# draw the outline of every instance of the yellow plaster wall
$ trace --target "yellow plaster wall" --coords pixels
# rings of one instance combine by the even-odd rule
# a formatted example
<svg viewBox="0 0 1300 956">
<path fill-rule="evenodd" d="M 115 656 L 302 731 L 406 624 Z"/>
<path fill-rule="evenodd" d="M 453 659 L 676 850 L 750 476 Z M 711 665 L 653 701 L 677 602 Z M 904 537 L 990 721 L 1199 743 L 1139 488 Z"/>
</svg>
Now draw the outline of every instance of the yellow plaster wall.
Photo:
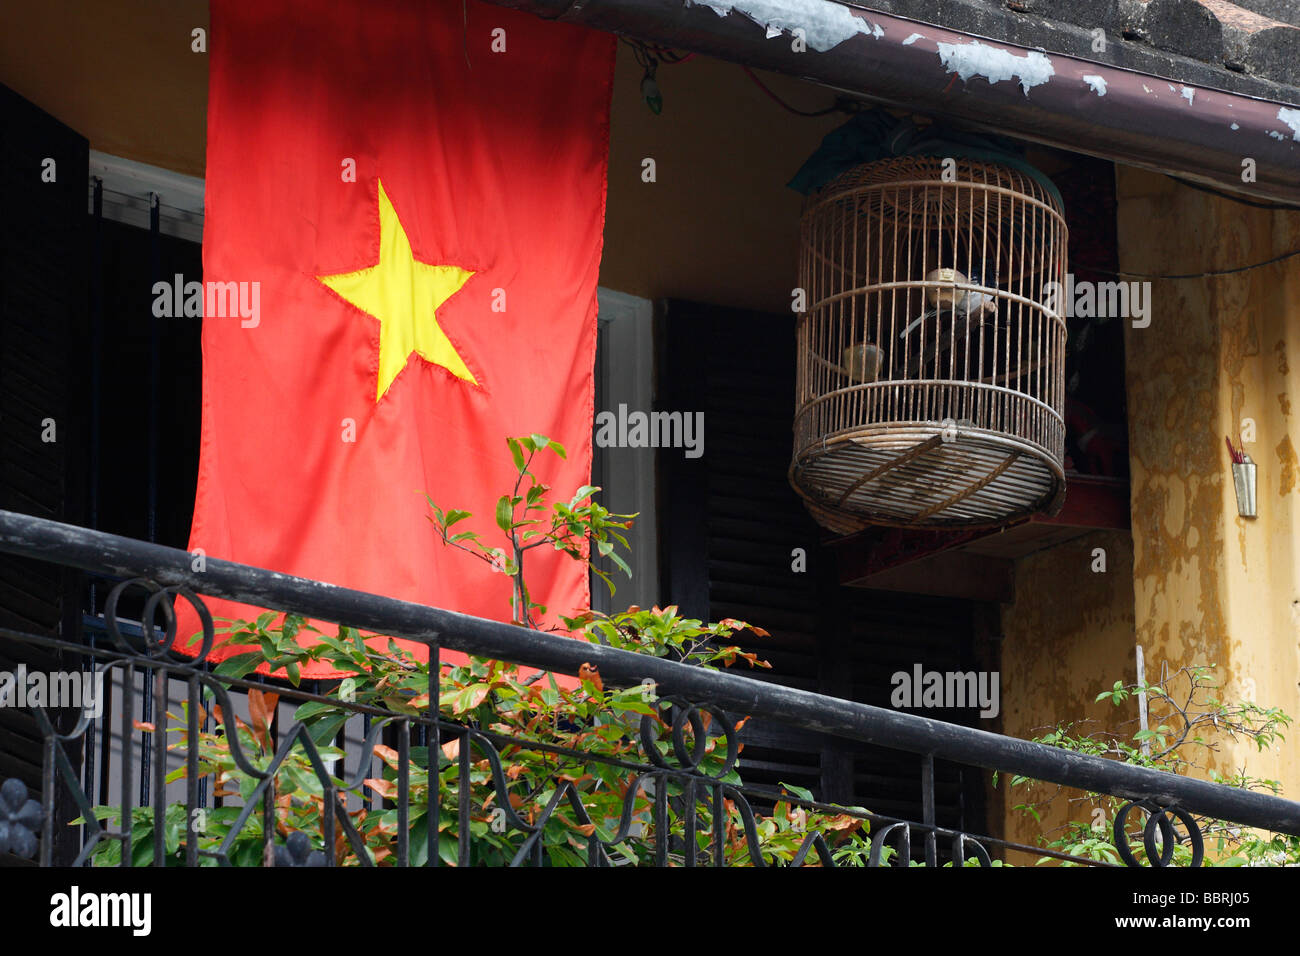
<svg viewBox="0 0 1300 956">
<path fill-rule="evenodd" d="M 1149 674 L 1164 661 L 1172 668 L 1215 662 L 1228 698 L 1250 696 L 1300 718 L 1300 646 L 1297 642 L 1300 581 L 1296 536 L 1300 495 L 1293 416 L 1300 363 L 1300 257 L 1274 265 L 1214 279 L 1154 280 L 1150 327 L 1137 330 L 1126 323 L 1127 393 L 1130 427 L 1136 628 L 1147 658 Z M 1145 273 L 1192 273 L 1258 262 L 1300 247 L 1300 213 L 1256 209 L 1185 187 L 1166 177 L 1123 167 L 1117 168 L 1120 269 Z M 1252 775 L 1282 780 L 1286 796 L 1300 799 L 1300 744 L 1290 741 L 1260 755 L 1249 742 L 1228 743 L 1209 762 L 1223 774 L 1245 766 Z M 1237 433 L 1245 419 L 1254 419 L 1257 435 L 1245 448 L 1258 465 L 1258 519 L 1240 518 L 1237 512 L 1224 436 Z"/>
<path fill-rule="evenodd" d="M 1002 609 L 1001 689 L 1002 693 L 1001 733 L 1024 739 L 1041 736 L 1059 722 L 1077 724 L 1076 732 L 1135 732 L 1137 712 L 1134 706 L 1095 702 L 1096 695 L 1121 679 L 1128 683 L 1135 679 L 1133 580 L 1133 547 L 1127 531 L 1098 531 L 1018 560 L 1015 569 L 1015 601 Z M 1070 803 L 1082 794 L 1072 791 L 1059 792 L 1055 785 L 1009 788 L 1009 776 L 1003 775 L 992 797 L 990 821 L 1002 818 L 1004 839 L 1037 846 L 1037 835 L 1062 825 L 1067 819 L 1090 820 L 1091 803 Z M 1018 804 L 1055 796 L 1050 809 L 1043 810 L 1042 825 L 1013 808 Z M 1017 865 L 1033 865 L 1035 861 L 1024 854 L 1010 852 L 1005 861 Z M 1093 571 L 1099 548 L 1103 553 L 1105 571 Z"/>
</svg>

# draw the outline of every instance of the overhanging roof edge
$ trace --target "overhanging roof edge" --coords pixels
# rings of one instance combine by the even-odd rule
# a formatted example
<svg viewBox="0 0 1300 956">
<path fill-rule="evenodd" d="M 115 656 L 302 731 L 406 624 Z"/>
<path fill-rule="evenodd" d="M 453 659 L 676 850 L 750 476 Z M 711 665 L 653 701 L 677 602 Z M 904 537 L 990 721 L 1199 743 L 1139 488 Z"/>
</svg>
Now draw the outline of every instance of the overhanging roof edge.
<svg viewBox="0 0 1300 956">
<path fill-rule="evenodd" d="M 799 77 L 885 103 L 957 119 L 1044 144 L 1189 177 L 1227 189 L 1281 202 L 1300 204 L 1300 106 L 1165 79 L 1064 54 L 1029 49 L 830 0 L 490 0 L 500 5 Z M 791 39 L 794 29 L 803 29 L 808 47 L 800 53 Z M 1255 178 L 1242 180 L 1247 165 Z"/>
</svg>

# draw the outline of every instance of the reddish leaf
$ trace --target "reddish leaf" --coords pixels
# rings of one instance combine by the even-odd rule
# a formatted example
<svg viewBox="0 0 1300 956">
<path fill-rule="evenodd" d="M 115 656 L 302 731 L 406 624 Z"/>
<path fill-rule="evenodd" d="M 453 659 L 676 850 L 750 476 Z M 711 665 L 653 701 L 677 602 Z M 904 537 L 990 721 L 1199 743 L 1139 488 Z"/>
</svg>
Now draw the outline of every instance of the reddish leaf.
<svg viewBox="0 0 1300 956">
<path fill-rule="evenodd" d="M 399 756 L 396 750 L 385 745 L 379 744 L 374 745 L 374 754 L 380 758 L 383 762 L 396 771 L 399 766 Z"/>
<path fill-rule="evenodd" d="M 270 726 L 274 717 L 279 698 L 278 694 L 260 691 L 251 687 L 248 692 L 248 699 L 254 735 L 262 744 L 267 751 L 272 749 Z"/>
</svg>

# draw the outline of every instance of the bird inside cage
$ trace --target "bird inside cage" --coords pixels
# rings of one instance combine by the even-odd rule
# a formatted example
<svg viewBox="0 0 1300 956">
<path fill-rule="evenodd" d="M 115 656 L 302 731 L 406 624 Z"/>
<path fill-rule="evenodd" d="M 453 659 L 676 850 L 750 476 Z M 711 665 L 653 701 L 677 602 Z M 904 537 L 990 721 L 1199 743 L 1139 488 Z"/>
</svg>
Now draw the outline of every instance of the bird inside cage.
<svg viewBox="0 0 1300 956">
<path fill-rule="evenodd" d="M 996 295 L 976 289 L 958 288 L 965 285 L 986 286 L 981 274 L 975 271 L 970 278 L 956 268 L 937 268 L 926 275 L 925 299 L 928 307 L 900 332 L 899 339 L 915 336 L 918 343 L 908 367 L 909 377 L 921 377 L 939 370 L 944 356 L 950 352 L 959 355 L 963 353 L 970 334 L 986 320 L 997 315 Z"/>
<path fill-rule="evenodd" d="M 985 286 L 984 280 L 977 272 L 970 279 L 960 271 L 952 268 L 939 268 L 928 273 L 925 278 L 927 283 L 953 283 L 951 288 L 941 285 L 927 285 L 926 298 L 929 308 L 914 319 L 900 334 L 900 338 L 905 338 L 922 323 L 935 318 L 941 313 L 950 313 L 963 319 L 981 319 L 987 315 L 996 314 L 996 297 L 990 293 L 968 289 L 958 289 L 958 285 L 969 285 Z"/>
<path fill-rule="evenodd" d="M 883 362 L 883 352 L 875 345 L 868 343 L 859 343 L 845 348 L 842 353 L 841 370 L 851 385 L 877 382 Z"/>
</svg>

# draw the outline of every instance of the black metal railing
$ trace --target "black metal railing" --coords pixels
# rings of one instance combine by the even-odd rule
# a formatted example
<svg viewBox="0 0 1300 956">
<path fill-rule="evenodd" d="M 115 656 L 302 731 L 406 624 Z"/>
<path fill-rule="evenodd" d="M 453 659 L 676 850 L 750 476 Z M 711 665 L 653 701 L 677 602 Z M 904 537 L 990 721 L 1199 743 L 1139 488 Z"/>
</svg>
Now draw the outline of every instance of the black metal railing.
<svg viewBox="0 0 1300 956">
<path fill-rule="evenodd" d="M 991 848 L 1012 849 L 1096 866 L 1102 863 L 937 825 L 933 773 L 936 759 L 1115 796 L 1125 802 L 1114 822 L 1117 850 L 1128 865 L 1139 865 L 1128 846 L 1127 821 L 1135 807 L 1146 814 L 1145 857 L 1153 865 L 1168 865 L 1177 842 L 1190 845 L 1192 866 L 1201 864 L 1204 849 L 1198 816 L 1300 836 L 1300 803 L 743 677 L 215 559 L 196 571 L 187 552 L 0 510 L 0 551 L 84 570 L 115 581 L 104 620 L 109 640 L 87 643 L 0 628 L 0 636 L 74 656 L 108 681 L 116 703 L 98 722 L 86 713 L 61 726 L 43 706 L 28 707 L 40 727 L 42 753 L 39 801 L 12 777 L 1 792 L 9 852 L 48 864 L 87 863 L 330 865 L 345 857 L 362 865 L 377 862 L 374 845 L 355 823 L 361 809 L 386 822 L 383 862 L 473 865 L 484 809 L 469 798 L 474 786 L 498 796 L 490 820 L 513 865 L 549 863 L 556 821 L 567 820 L 566 860 L 587 865 L 744 863 L 908 865 L 915 854 L 927 865 L 992 864 Z M 226 716 L 238 713 L 237 694 L 268 691 L 265 681 L 218 675 L 206 660 L 215 636 L 202 594 L 425 644 L 429 650 L 427 694 L 417 711 L 400 712 L 279 685 L 276 705 L 327 703 L 360 722 L 351 773 L 346 755 L 300 720 L 283 730 L 278 708 L 258 760 L 238 732 L 227 731 L 225 745 L 247 788 L 239 794 L 208 789 L 198 745 L 216 704 Z M 814 827 L 784 859 L 767 854 L 756 805 L 770 805 L 773 796 L 733 782 L 742 740 L 733 715 L 742 715 L 921 756 L 921 820 L 903 820 L 784 795 L 790 807 L 866 820 L 871 835 L 858 854 L 844 854 Z M 657 711 L 628 732 L 640 742 L 639 759 L 612 758 L 449 719 L 440 709 L 442 653 L 447 650 L 572 676 L 594 664 L 608 686 L 653 686 Z M 616 819 L 593 820 L 575 782 L 558 778 L 535 806 L 511 798 L 511 755 L 523 749 L 579 764 L 595 762 L 622 772 L 623 805 Z M 292 771 L 319 797 L 319 833 L 287 833 L 277 825 L 277 776 Z M 77 754 L 92 729 L 119 750 L 115 787 L 88 778 L 93 763 Z M 175 654 L 173 599 L 192 604 L 205 628 L 195 657 Z M 139 624 L 127 627 L 116 613 L 120 597 L 134 590 L 143 597 Z M 58 859 L 59 831 L 79 816 L 80 840 L 65 859 Z M 388 755 L 392 772 L 381 794 L 372 771 L 376 747 Z M 221 840 L 197 839 L 209 814 L 225 817 Z M 168 748 L 167 733 L 182 733 L 188 746 Z M 709 736 L 715 737 L 715 759 L 704 760 Z M 146 698 L 153 722 L 136 719 Z"/>
</svg>

